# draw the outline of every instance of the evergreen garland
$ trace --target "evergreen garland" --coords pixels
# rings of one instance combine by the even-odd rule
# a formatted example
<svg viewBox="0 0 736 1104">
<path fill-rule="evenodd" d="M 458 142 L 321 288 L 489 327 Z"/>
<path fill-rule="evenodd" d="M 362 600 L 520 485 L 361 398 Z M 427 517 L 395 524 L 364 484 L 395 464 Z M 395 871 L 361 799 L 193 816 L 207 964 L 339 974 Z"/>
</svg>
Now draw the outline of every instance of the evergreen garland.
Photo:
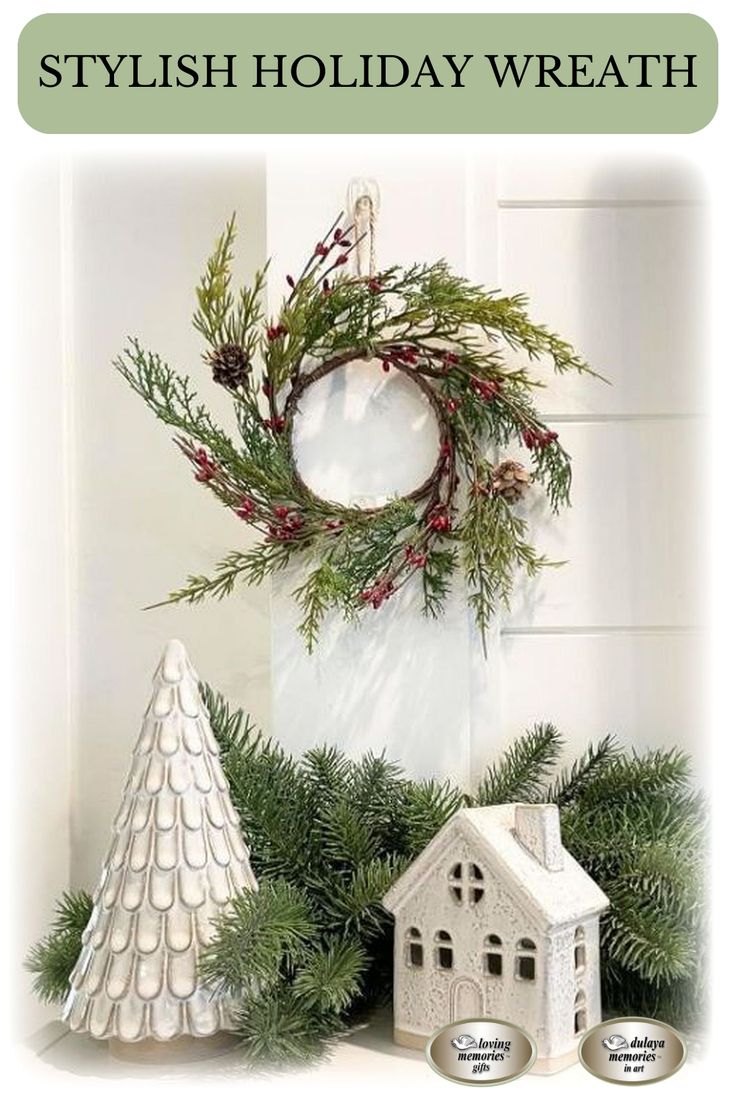
<svg viewBox="0 0 736 1104">
<path fill-rule="evenodd" d="M 503 297 L 453 274 L 445 262 L 389 268 L 370 278 L 351 276 L 345 268 L 357 243 L 353 227 L 341 228 L 338 220 L 318 243 L 297 279 L 288 278 L 288 292 L 275 319 L 265 319 L 261 306 L 267 270 L 258 271 L 251 285 L 235 292 L 230 275 L 236 229 L 233 216 L 219 240 L 198 287 L 194 326 L 206 343 L 204 362 L 232 399 L 240 440 L 234 440 L 217 424 L 189 381 L 132 338 L 114 366 L 160 420 L 175 431 L 175 440 L 197 479 L 226 507 L 260 534 L 253 548 L 228 552 L 210 575 L 193 575 L 166 600 L 193 603 L 229 595 L 238 583 L 258 584 L 302 553 L 309 569 L 294 594 L 302 613 L 300 631 L 311 651 L 326 613 L 335 607 L 349 620 L 383 604 L 414 576 L 420 577 L 424 613 L 440 614 L 456 569 L 463 573 L 477 623 L 483 635 L 499 605 L 508 601 L 518 571 L 532 575 L 551 563 L 528 543 L 526 519 L 515 508 L 532 481 L 542 489 L 553 512 L 570 503 L 571 458 L 536 410 L 533 397 L 543 382 L 526 367 L 511 368 L 504 360 L 503 345 L 525 352 L 530 362 L 546 356 L 555 371 L 595 374 L 567 342 L 529 318 L 524 296 Z M 386 372 L 399 372 L 424 392 L 439 425 L 440 450 L 433 472 L 418 489 L 377 509 L 363 510 L 318 498 L 300 478 L 292 451 L 292 429 L 302 396 L 312 384 L 354 360 L 379 361 Z M 531 455 L 531 470 L 498 454 L 511 444 L 525 445 Z"/>
<path fill-rule="evenodd" d="M 232 710 L 222 697 L 202 687 L 260 890 L 240 895 L 221 918 L 200 966 L 204 980 L 238 999 L 237 1026 L 249 1061 L 310 1059 L 390 997 L 393 967 L 392 921 L 379 903 L 389 886 L 456 810 L 467 805 L 520 801 L 551 801 L 560 807 L 563 843 L 611 899 L 601 924 L 601 982 L 605 1015 L 652 1015 L 683 1029 L 695 1025 L 703 1005 L 703 864 L 705 807 L 691 786 L 689 759 L 680 751 L 637 753 L 622 750 L 610 736 L 590 748 L 570 769 L 555 772 L 565 746 L 554 726 L 541 723 L 517 740 L 486 773 L 475 793 L 468 794 L 447 783 L 413 781 L 386 758 L 369 754 L 354 762 L 334 748 L 315 748 L 297 760 L 260 734 L 241 710 Z M 51 933 L 31 950 L 25 965 L 37 976 L 33 987 L 45 1001 L 63 1000 L 92 902 L 87 893 L 64 896 Z"/>
</svg>

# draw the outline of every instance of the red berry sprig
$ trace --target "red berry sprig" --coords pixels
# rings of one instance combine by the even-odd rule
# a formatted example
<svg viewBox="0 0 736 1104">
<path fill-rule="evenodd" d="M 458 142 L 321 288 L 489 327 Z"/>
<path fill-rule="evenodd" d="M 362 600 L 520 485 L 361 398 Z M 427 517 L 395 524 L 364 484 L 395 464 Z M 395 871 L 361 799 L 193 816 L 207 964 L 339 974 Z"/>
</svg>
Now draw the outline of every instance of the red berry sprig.
<svg viewBox="0 0 736 1104">
<path fill-rule="evenodd" d="M 215 462 L 204 449 L 200 448 L 195 451 L 193 457 L 193 462 L 195 466 L 195 478 L 198 482 L 205 483 L 209 482 L 218 474 L 218 468 Z"/>
<path fill-rule="evenodd" d="M 371 604 L 376 610 L 394 593 L 395 589 L 393 582 L 389 579 L 383 579 L 361 592 L 360 597 L 361 601 L 367 604 Z"/>
<path fill-rule="evenodd" d="M 491 401 L 501 392 L 501 385 L 495 380 L 485 380 L 475 377 L 471 378 L 471 386 L 477 395 L 485 401 Z"/>
<path fill-rule="evenodd" d="M 450 531 L 452 526 L 447 507 L 443 506 L 438 506 L 432 512 L 427 522 L 428 527 L 435 532 L 441 533 Z"/>
<path fill-rule="evenodd" d="M 407 563 L 412 566 L 422 568 L 426 565 L 427 559 L 426 553 L 418 552 L 415 550 L 413 546 L 410 545 L 405 548 L 405 556 Z"/>
<path fill-rule="evenodd" d="M 539 449 L 542 450 L 558 439 L 558 433 L 550 430 L 539 430 L 535 428 L 529 427 L 522 432 L 522 439 L 525 446 L 531 450 Z"/>
<path fill-rule="evenodd" d="M 278 434 L 282 433 L 285 427 L 285 420 L 283 416 L 276 416 L 276 417 L 264 419 L 263 424 L 267 428 L 274 434 Z"/>
<path fill-rule="evenodd" d="M 270 538 L 281 541 L 295 540 L 304 524 L 304 519 L 302 515 L 286 506 L 278 505 L 273 508 L 274 522 L 269 525 L 268 531 Z"/>
</svg>

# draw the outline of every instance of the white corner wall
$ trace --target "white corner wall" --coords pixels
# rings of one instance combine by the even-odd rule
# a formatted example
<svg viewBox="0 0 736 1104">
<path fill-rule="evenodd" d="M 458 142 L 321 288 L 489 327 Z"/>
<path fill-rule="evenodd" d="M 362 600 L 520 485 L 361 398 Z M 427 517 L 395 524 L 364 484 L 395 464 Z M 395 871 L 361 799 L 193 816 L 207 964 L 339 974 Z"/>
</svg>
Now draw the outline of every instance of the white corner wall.
<svg viewBox="0 0 736 1104">
<path fill-rule="evenodd" d="M 70 169 L 67 216 L 70 224 L 73 335 L 71 380 L 74 392 L 70 447 L 73 455 L 72 524 L 74 751 L 71 805 L 72 883 L 88 887 L 95 883 L 158 658 L 167 639 L 178 636 L 185 643 L 197 672 L 237 704 L 244 704 L 266 728 L 269 724 L 268 590 L 241 591 L 228 602 L 145 610 L 193 573 L 210 570 L 222 553 L 250 538 L 244 525 L 229 515 L 194 480 L 167 431 L 110 366 L 129 333 L 195 381 L 200 391 L 226 421 L 230 406 L 201 361 L 202 341 L 189 322 L 196 303 L 193 289 L 216 240 L 233 210 L 239 213 L 236 278 L 249 279 L 265 258 L 265 203 L 263 162 L 242 156 L 216 158 L 107 156 L 75 159 Z"/>
<path fill-rule="evenodd" d="M 15 400 L 8 421 L 12 433 L 15 479 L 10 487 L 15 569 L 7 600 L 13 611 L 7 621 L 14 626 L 12 665 L 13 725 L 3 733 L 8 757 L 7 793 L 12 796 L 12 828 L 8 836 L 13 866 L 8 900 L 12 933 L 7 986 L 14 1008 L 14 1024 L 23 1036 L 46 1024 L 49 1011 L 31 996 L 29 976 L 21 965 L 30 944 L 46 933 L 55 900 L 69 885 L 71 856 L 69 818 L 71 760 L 69 658 L 68 464 L 67 437 L 68 381 L 65 370 L 61 218 L 62 193 L 60 165 L 51 158 L 32 163 L 21 177 L 13 206 L 16 216 L 16 241 L 10 244 L 16 259 L 15 312 L 18 358 L 5 366 Z"/>
</svg>

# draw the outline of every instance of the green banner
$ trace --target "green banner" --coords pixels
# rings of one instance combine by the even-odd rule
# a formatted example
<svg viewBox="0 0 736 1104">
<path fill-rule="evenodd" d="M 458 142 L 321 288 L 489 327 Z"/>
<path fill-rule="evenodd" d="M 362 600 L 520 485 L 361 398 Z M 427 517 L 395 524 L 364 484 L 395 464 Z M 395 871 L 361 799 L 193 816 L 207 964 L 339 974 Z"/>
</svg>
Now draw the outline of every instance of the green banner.
<svg viewBox="0 0 736 1104">
<path fill-rule="evenodd" d="M 693 132 L 708 124 L 717 107 L 717 39 L 708 22 L 686 14 L 338 14 L 61 14 L 38 16 L 23 29 L 19 42 L 19 108 L 28 125 L 48 133 L 598 133 Z"/>
</svg>

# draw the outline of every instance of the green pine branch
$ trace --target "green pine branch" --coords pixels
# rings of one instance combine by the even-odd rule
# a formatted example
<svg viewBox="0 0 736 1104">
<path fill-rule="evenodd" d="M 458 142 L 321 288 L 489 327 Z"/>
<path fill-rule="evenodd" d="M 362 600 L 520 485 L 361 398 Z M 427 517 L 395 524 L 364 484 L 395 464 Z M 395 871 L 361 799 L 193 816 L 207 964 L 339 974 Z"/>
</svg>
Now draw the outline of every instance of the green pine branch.
<svg viewBox="0 0 736 1104">
<path fill-rule="evenodd" d="M 93 905 L 92 897 L 86 891 L 69 891 L 64 893 L 55 906 L 55 912 L 49 933 L 31 948 L 24 962 L 25 968 L 34 975 L 33 992 L 45 1003 L 62 1003 L 68 995 L 70 976 L 82 949 L 82 936 L 91 916 Z"/>
<path fill-rule="evenodd" d="M 565 744 L 555 726 L 541 723 L 520 737 L 489 767 L 472 797 L 448 783 L 413 780 L 383 756 L 367 755 L 356 761 L 334 748 L 317 747 L 298 759 L 262 736 L 244 712 L 204 685 L 202 692 L 222 754 L 222 763 L 259 883 L 258 893 L 240 893 L 215 925 L 214 939 L 201 959 L 201 977 L 210 986 L 236 995 L 238 1027 L 246 1060 L 303 1060 L 321 1055 L 349 1026 L 389 996 L 393 965 L 392 921 L 380 904 L 388 888 L 449 818 L 466 804 L 553 801 L 560 806 L 563 843 L 612 901 L 601 925 L 601 978 L 605 1013 L 661 1016 L 678 1027 L 697 1023 L 704 1000 L 704 856 L 707 827 L 703 798 L 692 789 L 689 760 L 677 751 L 628 752 L 609 737 L 589 747 L 570 767 L 559 769 Z M 29 952 L 26 964 L 35 976 L 34 987 L 44 1000 L 63 1000 L 91 907 L 91 898 L 82 893 L 62 898 L 52 931 Z"/>
<path fill-rule="evenodd" d="M 474 803 L 480 805 L 491 805 L 512 802 L 533 802 L 540 801 L 547 778 L 560 757 L 564 741 L 558 730 L 552 724 L 539 724 L 517 739 L 495 764 L 489 767 L 477 790 Z"/>
</svg>

